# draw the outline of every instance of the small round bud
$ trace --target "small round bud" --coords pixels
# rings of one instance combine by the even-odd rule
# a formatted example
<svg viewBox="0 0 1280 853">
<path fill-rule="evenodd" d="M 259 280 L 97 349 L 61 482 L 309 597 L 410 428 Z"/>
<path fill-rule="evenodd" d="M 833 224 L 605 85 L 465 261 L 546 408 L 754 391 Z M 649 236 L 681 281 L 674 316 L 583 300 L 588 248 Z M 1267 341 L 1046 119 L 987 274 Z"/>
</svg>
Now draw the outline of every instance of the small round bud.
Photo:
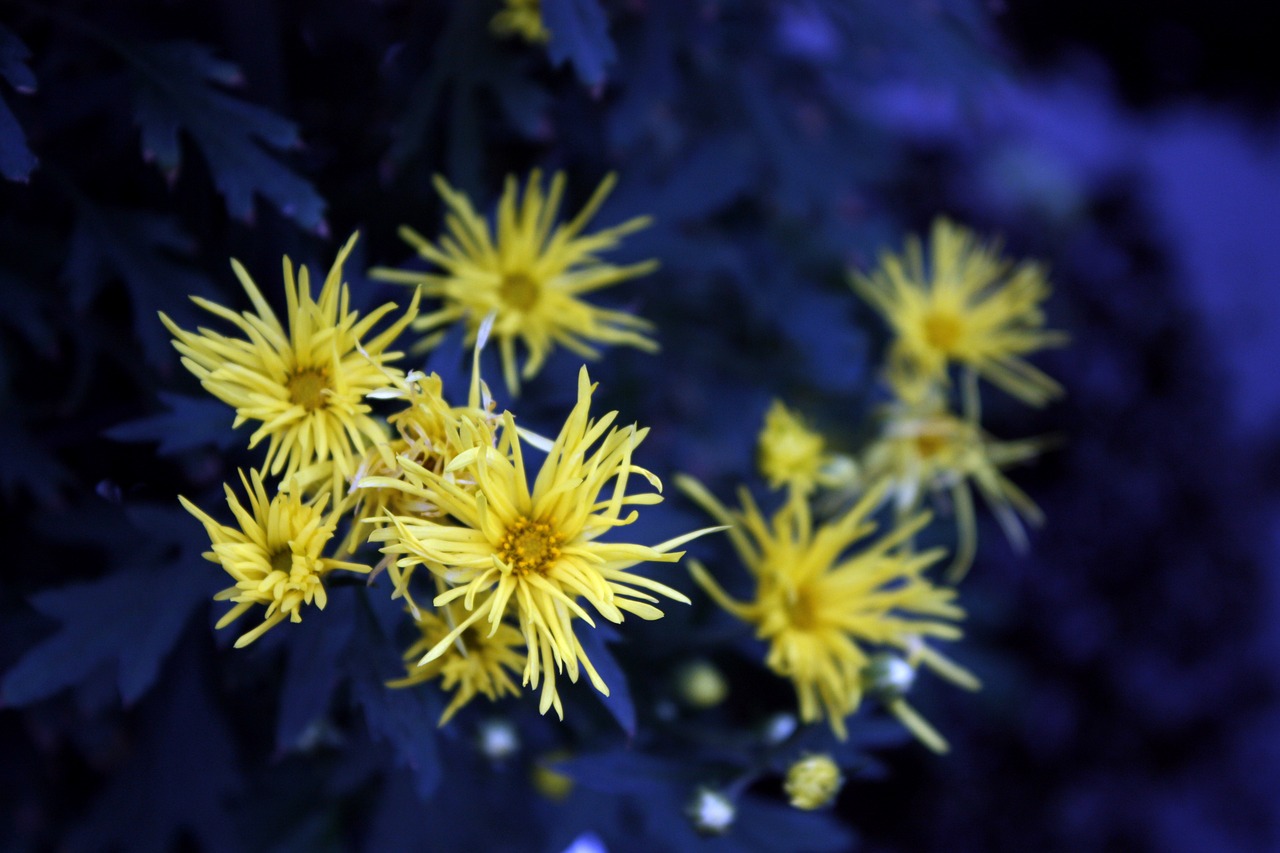
<svg viewBox="0 0 1280 853">
<path fill-rule="evenodd" d="M 829 755 L 824 754 L 806 756 L 792 764 L 787 773 L 784 788 L 790 800 L 791 805 L 801 810 L 812 810 L 828 805 L 834 798 L 843 785 L 843 777 L 838 767 Z"/>
<path fill-rule="evenodd" d="M 736 808 L 732 801 L 722 793 L 703 787 L 697 790 L 686 808 L 686 813 L 698 832 L 705 835 L 720 835 L 725 833 L 732 825 L 736 817 Z"/>
<path fill-rule="evenodd" d="M 514 755 L 520 748 L 520 742 L 517 730 L 510 722 L 504 719 L 492 719 L 484 722 L 480 727 L 478 734 L 478 745 L 481 752 L 490 759 L 496 761 L 501 761 Z"/>
<path fill-rule="evenodd" d="M 780 712 L 767 719 L 763 729 L 763 738 L 766 744 L 773 746 L 781 743 L 789 738 L 796 731 L 798 724 L 796 717 L 790 713 Z"/>
<path fill-rule="evenodd" d="M 915 668 L 899 655 L 889 652 L 882 652 L 872 656 L 862 672 L 862 682 L 865 690 L 883 700 L 890 700 L 902 697 L 909 692 L 914 682 L 916 673 Z"/>
<path fill-rule="evenodd" d="M 696 660 L 682 666 L 677 674 L 676 681 L 679 694 L 682 700 L 691 707 L 699 709 L 711 708 L 721 703 L 728 694 L 728 685 L 720 671 L 707 660 Z"/>
</svg>

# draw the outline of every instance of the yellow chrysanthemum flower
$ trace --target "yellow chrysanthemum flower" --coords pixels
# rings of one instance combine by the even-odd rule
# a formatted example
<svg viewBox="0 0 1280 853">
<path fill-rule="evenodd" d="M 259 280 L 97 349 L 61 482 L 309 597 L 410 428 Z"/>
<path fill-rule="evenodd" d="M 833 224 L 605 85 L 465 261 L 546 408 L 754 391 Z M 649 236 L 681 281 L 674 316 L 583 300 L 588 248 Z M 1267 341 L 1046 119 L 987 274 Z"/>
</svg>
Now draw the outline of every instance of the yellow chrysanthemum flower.
<svg viewBox="0 0 1280 853">
<path fill-rule="evenodd" d="M 1026 550 L 1027 539 L 1021 519 L 1036 527 L 1043 522 L 1043 515 L 1033 500 L 1002 473 L 1002 469 L 1034 458 L 1048 446 L 1045 439 L 1002 441 L 991 438 L 979 425 L 976 410 L 961 418 L 947 409 L 942 397 L 936 394 L 909 401 L 899 399 L 885 408 L 880 436 L 864 452 L 863 466 L 869 478 L 888 481 L 890 496 L 900 517 L 916 512 L 927 495 L 948 495 L 956 517 L 958 536 L 957 550 L 948 576 L 951 581 L 959 580 L 969 568 L 976 552 L 977 530 L 970 484 L 980 493 L 1016 550 Z"/>
<path fill-rule="evenodd" d="M 1039 406 L 1062 393 L 1061 385 L 1022 358 L 1040 349 L 1065 343 L 1065 333 L 1043 329 L 1044 317 L 1040 305 L 1051 293 L 1041 265 L 1025 262 L 1015 265 L 1000 257 L 998 244 L 982 245 L 972 232 L 940 217 L 933 225 L 927 269 L 919 239 L 909 237 L 903 257 L 885 253 L 878 269 L 869 276 L 853 275 L 853 288 L 886 319 L 895 334 L 891 357 L 899 372 L 926 382 L 946 383 L 948 364 L 969 365 L 990 382 L 1030 404 Z"/>
<path fill-rule="evenodd" d="M 491 634 L 476 626 L 468 628 L 452 642 L 446 644 L 445 651 L 437 658 L 424 664 L 417 662 L 419 658 L 439 644 L 466 615 L 458 602 L 443 606 L 439 614 L 419 610 L 414 617 L 421 636 L 403 655 L 408 674 L 405 678 L 387 683 L 392 688 L 410 687 L 436 678 L 441 678 L 441 687 L 446 691 L 456 690 L 454 697 L 440 718 L 439 725 L 446 725 L 454 714 L 480 693 L 493 702 L 505 695 L 518 696 L 520 691 L 507 672 L 516 673 L 523 669 L 525 657 L 520 646 L 525 642 L 520 632 L 505 621 Z"/>
<path fill-rule="evenodd" d="M 689 561 L 694 580 L 726 611 L 756 627 L 756 635 L 770 643 L 765 665 L 795 683 L 801 720 L 812 723 L 825 716 L 838 738 L 846 738 L 844 719 L 860 706 L 865 671 L 871 659 L 864 646 L 896 648 L 966 687 L 977 687 L 973 677 L 924 643 L 926 638 L 954 640 L 962 635 L 954 623 L 965 615 L 953 602 L 955 590 L 933 585 L 922 573 L 942 555 L 940 548 L 913 555 L 900 548 L 930 520 L 927 513 L 915 514 L 855 553 L 846 554 L 852 545 L 870 538 L 877 526 L 868 517 L 883 499 L 884 485 L 870 491 L 843 515 L 815 528 L 805 496 L 793 490 L 770 523 L 744 488 L 739 493 L 744 509 L 731 512 L 695 480 L 681 476 L 677 485 L 717 520 L 733 526 L 728 535 L 757 584 L 754 601 L 734 601 L 698 561 Z M 918 718 L 910 721 L 912 730 L 930 746 L 942 741 L 931 729 L 922 731 L 914 726 Z M 906 721 L 893 702 L 889 709 Z"/>
<path fill-rule="evenodd" d="M 388 376 L 389 386 L 370 395 L 377 398 L 399 400 L 404 407 L 387 418 L 396 438 L 369 448 L 351 480 L 351 493 L 356 500 L 348 546 L 352 551 L 367 540 L 375 524 L 381 524 L 388 517 L 397 515 L 427 518 L 442 516 L 442 512 L 427 498 L 392 487 L 367 487 L 365 482 L 373 478 L 400 478 L 403 473 L 399 460 L 405 457 L 416 465 L 443 475 L 447 466 L 461 451 L 456 427 L 462 417 L 497 417 L 490 414 L 492 403 L 477 375 L 468 406 L 454 407 L 445 400 L 442 381 L 438 375 L 412 371 L 406 377 Z M 392 562 L 390 568 L 395 590 L 393 597 L 407 595 L 408 580 Z"/>
<path fill-rule="evenodd" d="M 582 598 L 603 617 L 618 624 L 626 611 L 647 620 L 661 618 L 653 592 L 687 604 L 687 597 L 664 584 L 626 571 L 640 562 L 676 562 L 683 554 L 672 549 L 715 528 L 696 531 L 653 546 L 598 541 L 602 534 L 634 521 L 639 513 L 626 507 L 660 503 L 660 493 L 626 494 L 629 479 L 637 474 L 660 490 L 660 480 L 632 462 L 632 453 L 647 434 L 647 429 L 611 427 L 617 412 L 592 421 L 589 410 L 593 386 L 584 367 L 580 374 L 577 403 L 553 443 L 531 489 L 528 482 L 520 439 L 510 412 L 503 412 L 500 438 L 486 419 L 462 419 L 459 438 L 467 449 L 455 457 L 443 475 L 401 457 L 404 479 L 370 479 L 368 486 L 400 488 L 431 502 L 445 514 L 445 520 L 396 515 L 370 538 L 385 542 L 384 553 L 396 555 L 401 569 L 423 564 L 453 588 L 435 598 L 437 608 L 460 599 L 469 615 L 421 659 L 424 664 L 443 654 L 462 631 L 485 620 L 494 634 L 512 609 L 528 652 L 522 681 L 536 689 L 542 681 L 540 712 L 553 706 L 563 718 L 562 704 L 555 685 L 555 672 L 562 671 L 576 682 L 581 664 L 595 687 L 608 696 L 608 690 L 574 634 L 574 619 L 596 624 L 577 599 Z"/>
<path fill-rule="evenodd" d="M 758 462 L 760 471 L 772 489 L 788 486 L 807 493 L 818 485 L 829 486 L 846 485 L 857 479 L 857 467 L 849 457 L 827 452 L 825 438 L 809 428 L 800 416 L 775 399 L 766 415 L 763 427 L 758 439 Z"/>
<path fill-rule="evenodd" d="M 266 607 L 263 623 L 236 639 L 236 648 L 246 646 L 286 618 L 300 623 L 302 607 L 313 603 L 322 610 L 328 601 L 323 579 L 334 569 L 368 574 L 369 567 L 321 556 L 333 537 L 341 507 L 326 515 L 323 510 L 329 495 L 307 503 L 298 493 L 281 491 L 269 499 L 258 471 L 251 471 L 251 481 L 240 475 L 250 503 L 246 511 L 229 485 L 225 487 L 227 502 L 240 527 L 222 525 L 182 496 L 178 497 L 184 507 L 204 525 L 212 543 L 212 550 L 204 554 L 205 558 L 220 565 L 237 583 L 215 595 L 215 600 L 230 600 L 236 605 L 215 624 L 218 630 L 230 624 L 250 609 L 261 604 Z"/>
<path fill-rule="evenodd" d="M 446 220 L 450 232 L 434 244 L 406 225 L 399 233 L 425 259 L 444 270 L 441 275 L 378 268 L 370 271 L 374 278 L 418 286 L 428 295 L 443 299 L 444 307 L 415 321 L 414 330 L 432 332 L 460 320 L 466 323 L 472 340 L 486 315 L 497 313 L 493 333 L 498 338 L 506 385 L 518 394 L 520 378 L 533 378 L 557 343 L 588 359 L 599 356 L 591 342 L 631 345 L 652 352 L 658 347 L 645 333 L 653 326 L 630 313 L 596 307 L 580 296 L 653 271 L 658 264 L 653 260 L 620 267 L 603 262 L 596 255 L 617 246 L 623 236 L 649 225 L 650 217 L 638 217 L 587 236 L 581 232 L 617 181 L 612 173 L 604 180 L 579 214 L 567 224 L 554 224 L 566 181 L 563 173 L 556 174 L 545 197 L 542 192 L 540 171 L 531 173 L 522 198 L 515 177 L 509 175 L 498 207 L 495 239 L 487 222 L 476 213 L 469 200 L 438 176 L 435 185 L 451 211 Z M 517 371 L 515 344 L 518 339 L 529 353 L 521 371 Z M 439 334 L 426 338 L 424 347 L 436 344 Z"/>
<path fill-rule="evenodd" d="M 211 394 L 237 409 L 233 428 L 249 421 L 262 422 L 250 438 L 250 449 L 269 438 L 264 471 L 287 478 L 299 471 L 332 462 L 331 483 L 338 492 L 344 479 L 353 474 L 367 445 L 386 441 L 386 429 L 370 416 L 364 395 L 387 384 L 388 363 L 402 354 L 386 350 L 417 314 L 418 294 L 404 315 L 376 337 L 366 339 L 374 325 L 397 306 L 388 302 L 363 318 L 349 308 L 349 290 L 342 280 L 342 267 L 358 236 L 354 234 L 339 253 L 316 300 L 312 298 L 308 268 L 302 267 L 295 283 L 293 267 L 287 256 L 283 262 L 288 325 L 282 325 L 245 269 L 234 259 L 231 265 L 257 311 L 240 314 L 196 296 L 196 304 L 235 325 L 245 337 L 229 337 L 201 327 L 196 333 L 183 330 L 162 313 L 160 317 L 175 338 L 174 347 L 183 355 L 182 362 Z"/>
<path fill-rule="evenodd" d="M 550 34 L 543 24 L 541 8 L 541 0 L 505 0 L 505 7 L 495 14 L 491 21 L 490 26 L 493 33 L 501 37 L 517 35 L 532 44 L 544 44 L 550 39 Z"/>
</svg>

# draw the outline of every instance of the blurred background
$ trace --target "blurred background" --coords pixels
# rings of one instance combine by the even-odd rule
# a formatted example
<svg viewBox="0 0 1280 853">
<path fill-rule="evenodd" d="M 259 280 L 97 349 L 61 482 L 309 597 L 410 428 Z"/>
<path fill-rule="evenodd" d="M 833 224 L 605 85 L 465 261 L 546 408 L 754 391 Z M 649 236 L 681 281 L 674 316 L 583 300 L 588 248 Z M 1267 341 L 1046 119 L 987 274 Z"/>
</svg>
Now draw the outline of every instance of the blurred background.
<svg viewBox="0 0 1280 853">
<path fill-rule="evenodd" d="M 953 0 L 543 0 L 550 44 L 496 38 L 488 26 L 498 2 L 122 2 L 0 3 L 0 526 L 11 549 L 0 570 L 0 845 L 12 850 L 564 849 L 576 838 L 624 849 L 1101 850 L 1279 850 L 1280 670 L 1280 379 L 1280 77 L 1265 5 L 1240 0 L 1063 4 Z M 737 834 L 699 840 L 680 816 L 688 792 L 743 755 L 740 736 L 792 701 L 788 686 L 760 668 L 757 647 L 703 601 L 651 625 L 624 625 L 612 647 L 630 683 L 639 732 L 627 738 L 586 687 L 575 691 L 563 726 L 520 701 L 470 709 L 438 733 L 439 693 L 380 689 L 398 670 L 397 610 L 358 588 L 335 590 L 328 610 L 241 653 L 211 630 L 222 572 L 200 559 L 203 530 L 176 505 L 179 492 L 212 506 L 237 467 L 255 464 L 228 412 L 184 373 L 155 312 L 197 325 L 189 293 L 245 308 L 227 259 L 239 258 L 274 300 L 281 255 L 324 268 L 351 231 L 362 235 L 347 277 L 364 308 L 407 294 L 362 275 L 371 265 L 414 266 L 398 225 L 433 236 L 443 227 L 431 176 L 440 172 L 488 212 L 507 173 L 566 170 L 571 213 L 610 170 L 620 178 L 597 223 L 650 213 L 656 220 L 609 260 L 661 259 L 660 272 L 599 296 L 656 322 L 661 354 L 616 349 L 592 366 L 604 406 L 652 428 L 640 462 L 665 479 L 689 471 L 724 496 L 752 475 L 755 436 L 771 397 L 799 407 L 839 450 L 866 440 L 886 333 L 845 282 L 943 213 L 1050 267 L 1049 326 L 1069 332 L 1071 344 L 1034 360 L 1068 389 L 1066 399 L 1034 412 L 989 394 L 985 421 L 1000 438 L 1055 434 L 1062 444 L 1013 476 L 1048 518 L 1019 556 L 984 515 L 977 563 L 959 591 L 970 618 L 953 655 L 985 681 L 977 695 L 923 682 L 914 701 L 953 744 L 946 758 L 888 734 L 882 716 L 853 727 L 858 767 L 831 812 L 790 813 L 767 775 L 746 793 Z M 530 423 L 552 430 L 571 404 L 579 360 L 561 351 L 518 399 L 497 395 Z M 716 710 L 676 710 L 670 675 L 691 659 L 710 659 L 727 677 L 729 696 Z M 674 491 L 636 527 L 647 542 L 702 524 L 699 513 Z M 529 781 L 564 755 L 579 757 L 573 792 L 558 800 Z M 514 725 L 521 748 L 500 760 L 475 745 L 495 718 Z M 455 336 L 428 363 L 461 388 L 465 359 Z"/>
</svg>

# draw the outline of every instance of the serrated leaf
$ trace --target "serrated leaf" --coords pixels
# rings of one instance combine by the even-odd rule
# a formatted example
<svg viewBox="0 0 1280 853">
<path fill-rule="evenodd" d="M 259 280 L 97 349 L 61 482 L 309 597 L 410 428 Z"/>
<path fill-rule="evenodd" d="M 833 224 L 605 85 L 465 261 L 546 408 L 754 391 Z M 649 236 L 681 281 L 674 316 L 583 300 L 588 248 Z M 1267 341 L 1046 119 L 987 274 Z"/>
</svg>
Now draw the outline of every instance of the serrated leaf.
<svg viewBox="0 0 1280 853">
<path fill-rule="evenodd" d="M 610 694 L 606 696 L 596 693 L 607 709 L 629 738 L 634 737 L 636 730 L 636 715 L 626 675 L 606 645 L 606 639 L 601 630 L 587 627 L 578 632 L 580 642 L 587 657 L 592 663 L 610 690 Z"/>
<path fill-rule="evenodd" d="M 180 850 L 183 831 L 191 832 L 200 849 L 213 852 L 243 849 L 231 828 L 235 825 L 225 803 L 241 784 L 235 760 L 235 742 L 207 687 L 213 676 L 188 643 L 162 689 L 144 706 L 136 740 L 124 765 L 111 778 L 109 785 L 91 806 L 86 820 L 68 836 L 68 850 L 126 849 L 146 853 Z"/>
<path fill-rule="evenodd" d="M 8 407 L 0 420 L 0 474 L 0 493 L 10 499 L 24 489 L 44 505 L 54 504 L 60 495 L 72 482 L 72 477 L 62 464 L 40 443 L 34 440 L 25 426 L 11 417 L 19 411 Z"/>
<path fill-rule="evenodd" d="M 4 99 L 0 96 L 0 173 L 9 180 L 26 182 L 39 161 L 28 147 L 25 133 Z M 36 77 L 26 63 L 31 51 L 7 28 L 0 26 L 0 75 L 19 93 L 28 94 L 36 90 Z"/>
<path fill-rule="evenodd" d="M 522 70 L 519 54 L 504 50 L 489 30 L 490 9 L 483 3 L 455 3 L 448 22 L 434 43 L 431 66 L 414 84 L 407 109 L 397 124 L 394 141 L 387 154 L 387 170 L 397 170 L 421 158 L 421 152 L 442 119 L 437 113 L 447 94 L 450 105 L 447 168 L 453 185 L 472 189 L 479 178 L 479 160 L 483 152 L 479 130 L 483 117 L 478 108 L 491 95 L 517 131 L 529 138 L 545 138 L 549 127 L 547 112 L 552 100 L 546 91 Z"/>
<path fill-rule="evenodd" d="M 129 291 L 135 331 L 142 343 L 147 361 L 159 367 L 173 360 L 168 334 L 155 313 L 161 309 L 179 321 L 193 315 L 188 296 L 212 294 L 213 287 L 206 277 L 179 261 L 177 257 L 191 252 L 195 243 L 171 218 L 149 212 L 101 207 L 82 202 L 62 276 L 70 286 L 72 304 L 78 309 L 87 308 L 104 286 L 119 277 Z"/>
<path fill-rule="evenodd" d="M 5 295 L 5 310 L 0 313 L 0 324 L 10 329 L 39 351 L 42 356 L 53 357 L 56 349 L 55 335 L 47 315 L 52 312 L 51 300 L 46 299 L 47 291 L 43 291 L 25 278 L 0 270 L 0 291 Z"/>
<path fill-rule="evenodd" d="M 342 673 L 341 662 L 352 635 L 354 616 L 351 595 L 331 595 L 323 618 L 305 619 L 286 636 L 287 658 L 276 728 L 277 750 L 285 750 L 296 745 L 303 732 L 326 712 Z"/>
<path fill-rule="evenodd" d="M 225 450 L 238 443 L 238 437 L 230 428 L 234 416 L 225 404 L 211 398 L 195 398 L 161 391 L 158 396 L 166 409 L 163 413 L 123 423 L 105 430 L 104 434 L 111 439 L 124 442 L 158 442 L 157 453 L 162 456 L 173 456 L 196 448 L 212 446 Z"/>
<path fill-rule="evenodd" d="M 194 607 L 208 595 L 208 579 L 199 565 L 176 565 L 163 572 L 148 568 L 125 571 L 94 582 L 77 584 L 37 594 L 30 602 L 38 611 L 60 622 L 61 628 L 22 657 L 0 684 L 0 699 L 5 705 L 21 706 L 46 698 L 86 678 L 101 665 L 111 664 L 117 668 L 117 683 L 123 700 L 127 705 L 141 696 L 153 684 L 163 658 L 168 654 Z"/>
<path fill-rule="evenodd" d="M 673 785 L 688 782 L 697 771 L 692 765 L 676 765 L 671 761 L 629 750 L 612 750 L 612 751 L 582 756 L 556 763 L 554 769 L 567 775 L 577 783 L 588 789 L 610 794 L 634 794 L 642 797 L 655 794 Z"/>
<path fill-rule="evenodd" d="M 262 146 L 278 151 L 299 147 L 300 138 L 295 124 L 264 108 L 232 97 L 209 84 L 231 85 L 240 81 L 236 66 L 216 59 L 209 47 L 187 42 L 173 42 L 155 45 L 138 45 L 133 49 L 136 115 L 140 127 L 144 156 L 155 160 L 165 173 L 175 173 L 181 163 L 179 132 L 186 131 L 200 150 L 231 215 L 247 220 L 252 218 L 255 195 L 261 195 L 301 227 L 323 232 L 325 203 L 312 184 L 267 153 Z"/>
<path fill-rule="evenodd" d="M 352 695 L 363 712 L 371 735 L 389 743 L 395 752 L 398 763 L 412 770 L 418 795 L 425 800 L 435 791 L 443 776 L 435 733 L 441 709 L 432 692 L 424 688 L 392 689 L 385 687 L 385 681 L 400 675 L 398 659 L 389 640 L 383 632 L 366 601 L 356 607 L 355 626 L 350 653 L 346 656 L 352 679 Z"/>
<path fill-rule="evenodd" d="M 543 0 L 542 7 L 544 25 L 550 31 L 550 39 L 547 46 L 548 56 L 554 64 L 561 65 L 567 61 L 572 63 L 579 79 L 588 86 L 598 86 L 604 82 L 606 66 L 616 61 L 616 50 L 608 32 L 608 21 L 604 11 L 596 0 Z"/>
<path fill-rule="evenodd" d="M 40 592 L 30 598 L 33 608 L 59 623 L 60 628 L 25 653 L 0 682 L 0 703 L 17 706 L 30 704 L 80 682 L 105 665 L 114 668 L 121 699 L 130 705 L 148 691 L 194 608 L 213 594 L 218 575 L 199 557 L 198 530 L 180 510 L 139 507 L 123 518 L 115 507 L 98 514 L 107 531 L 91 538 L 107 543 L 117 565 L 133 562 L 133 566 L 98 580 Z M 93 527 L 95 513 L 76 512 L 76 520 Z"/>
</svg>

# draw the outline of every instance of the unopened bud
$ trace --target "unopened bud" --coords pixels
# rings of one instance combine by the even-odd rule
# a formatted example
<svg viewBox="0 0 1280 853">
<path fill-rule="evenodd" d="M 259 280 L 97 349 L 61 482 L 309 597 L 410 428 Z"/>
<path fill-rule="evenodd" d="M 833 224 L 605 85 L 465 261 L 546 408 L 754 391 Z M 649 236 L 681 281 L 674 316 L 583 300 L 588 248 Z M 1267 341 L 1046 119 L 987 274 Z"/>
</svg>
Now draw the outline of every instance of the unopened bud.
<svg viewBox="0 0 1280 853">
<path fill-rule="evenodd" d="M 767 745 L 773 746 L 782 743 L 794 734 L 798 726 L 796 717 L 789 713 L 781 712 L 774 715 L 766 720 L 763 731 L 763 738 Z"/>
<path fill-rule="evenodd" d="M 696 830 L 703 835 L 720 835 L 725 833 L 732 825 L 736 817 L 736 807 L 730 799 L 720 792 L 704 787 L 698 789 L 686 808 L 686 812 Z"/>
<path fill-rule="evenodd" d="M 494 719 L 483 722 L 478 733 L 478 743 L 480 751 L 488 758 L 495 761 L 501 761 L 515 754 L 520 749 L 520 742 L 517 730 L 510 722 L 504 719 Z"/>
<path fill-rule="evenodd" d="M 872 656 L 862 672 L 862 681 L 864 689 L 869 693 L 885 701 L 902 697 L 909 692 L 914 682 L 916 673 L 914 667 L 899 655 L 889 652 L 883 652 Z"/>
<path fill-rule="evenodd" d="M 677 674 L 677 687 L 681 698 L 689 706 L 700 709 L 711 708 L 721 703 L 728 694 L 728 685 L 720 671 L 712 664 L 705 660 L 697 660 L 684 665 Z"/>
<path fill-rule="evenodd" d="M 843 777 L 838 767 L 829 755 L 824 754 L 806 756 L 792 764 L 787 773 L 784 788 L 790 800 L 791 805 L 801 810 L 814 810 L 830 803 L 843 785 Z"/>
</svg>

